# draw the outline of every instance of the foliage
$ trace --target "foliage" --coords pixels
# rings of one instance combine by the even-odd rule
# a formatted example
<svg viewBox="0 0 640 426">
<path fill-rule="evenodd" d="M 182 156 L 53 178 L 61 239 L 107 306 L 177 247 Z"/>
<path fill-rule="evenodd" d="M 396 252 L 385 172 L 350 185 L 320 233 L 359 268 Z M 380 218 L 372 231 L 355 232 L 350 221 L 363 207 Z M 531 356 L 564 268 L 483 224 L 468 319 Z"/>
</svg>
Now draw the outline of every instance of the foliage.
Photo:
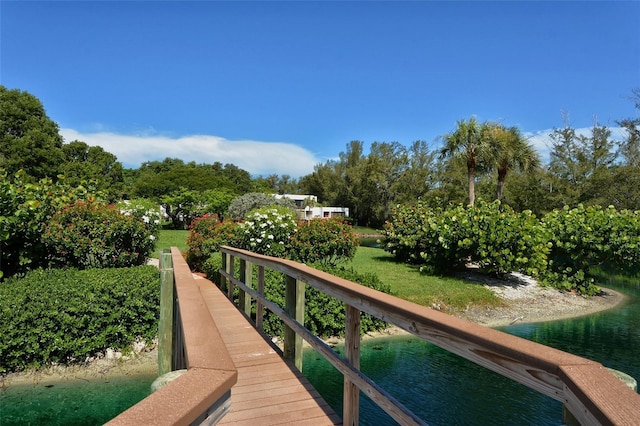
<svg viewBox="0 0 640 426">
<path fill-rule="evenodd" d="M 84 142 L 75 140 L 62 146 L 63 158 L 60 168 L 60 173 L 64 175 L 67 183 L 73 186 L 78 186 L 83 184 L 88 181 L 92 181 L 98 190 L 105 192 L 108 196 L 109 200 L 114 200 L 120 198 L 122 194 L 124 181 L 122 164 L 118 162 L 116 156 L 106 151 L 100 146 L 90 146 Z"/>
<path fill-rule="evenodd" d="M 192 222 L 196 218 L 208 214 L 214 214 L 220 216 L 227 211 L 228 207 L 235 196 L 230 190 L 225 188 L 217 189 L 210 189 L 203 191 L 188 190 L 184 187 L 179 190 L 161 197 L 161 202 L 170 221 L 172 229 L 186 229 Z"/>
<path fill-rule="evenodd" d="M 305 291 L 305 316 L 304 325 L 313 333 L 321 337 L 340 336 L 344 335 L 345 319 L 345 304 L 338 300 L 312 287 L 307 285 Z M 317 264 L 313 266 L 328 273 L 386 293 L 390 292 L 389 286 L 383 283 L 373 274 L 365 274 L 359 273 L 350 268 L 338 267 Z M 283 274 L 268 269 L 265 273 L 265 293 L 268 299 L 284 309 L 285 305 L 285 287 Z M 284 330 L 281 322 L 276 315 L 267 310 L 264 317 L 264 332 L 271 336 L 284 336 Z M 361 317 L 361 332 L 365 333 L 385 328 L 387 324 L 383 321 L 364 313 Z"/>
<path fill-rule="evenodd" d="M 263 207 L 249 212 L 246 216 L 246 220 L 238 225 L 236 236 L 236 241 L 237 247 L 252 251 L 256 253 L 277 257 L 286 257 L 291 247 L 290 242 L 292 235 L 297 231 L 297 224 L 295 219 L 295 215 L 289 208 L 280 206 L 273 206 L 269 207 Z"/>
<path fill-rule="evenodd" d="M 304 193 L 317 195 L 319 200 L 323 205 L 348 206 L 356 224 L 368 226 L 381 226 L 388 217 L 393 206 L 399 203 L 408 203 L 431 192 L 436 187 L 435 154 L 424 141 L 415 141 L 408 148 L 396 142 L 372 142 L 369 154 L 365 156 L 363 141 L 351 141 L 347 146 L 347 151 L 339 153 L 339 160 L 329 160 L 325 163 L 316 165 L 313 173 L 300 179 L 300 186 Z"/>
<path fill-rule="evenodd" d="M 476 263 L 483 271 L 500 275 L 513 271 L 517 271 L 536 276 L 546 268 L 548 247 L 544 229 L 532 213 L 528 211 L 517 213 L 499 202 L 487 203 L 481 201 L 475 206 L 464 206 L 460 205 L 446 209 L 431 209 L 421 204 L 412 208 L 399 207 L 392 220 L 385 226 L 386 250 L 394 254 L 399 260 L 419 264 L 424 264 L 424 268 L 433 272 L 444 272 L 451 271 L 470 262 Z"/>
<path fill-rule="evenodd" d="M 142 266 L 134 268 L 83 271 L 71 270 L 33 270 L 22 279 L 10 278 L 0 286 L 0 373 L 36 368 L 54 363 L 68 364 L 82 362 L 88 357 L 97 355 L 108 348 L 125 349 L 138 338 L 150 342 L 156 336 L 159 313 L 159 293 L 157 269 L 151 266 Z"/>
<path fill-rule="evenodd" d="M 275 197 L 262 193 L 251 192 L 235 198 L 231 202 L 228 209 L 228 217 L 233 219 L 240 220 L 244 219 L 249 212 L 263 207 L 274 206 L 283 206 L 292 209 L 296 206 L 292 200 L 285 198 L 276 199 Z"/>
<path fill-rule="evenodd" d="M 0 170 L 0 278 L 22 273 L 34 268 L 43 267 L 46 263 L 44 247 L 41 238 L 47 224 L 55 212 L 63 206 L 76 201 L 86 199 L 91 200 L 96 199 L 91 190 L 84 187 L 70 188 L 62 179 L 53 184 L 51 179 L 42 179 L 36 183 L 30 183 L 29 178 L 24 171 L 16 173 L 11 182 L 7 173 Z"/>
<path fill-rule="evenodd" d="M 130 214 L 123 214 L 112 206 L 94 202 L 83 202 L 79 201 L 63 208 L 60 212 L 55 213 L 46 227 L 42 239 L 47 255 L 49 267 L 68 267 L 82 269 L 138 266 L 143 265 L 154 248 L 155 237 L 147 226 L 149 223 Z"/>
<path fill-rule="evenodd" d="M 308 264 L 315 263 L 320 263 L 324 265 L 335 265 L 340 261 L 344 261 L 351 260 L 355 254 L 358 243 L 357 237 L 351 226 L 338 219 L 317 219 L 309 221 L 301 222 L 298 227 L 297 232 L 291 237 L 290 258 L 299 262 Z"/>
<path fill-rule="evenodd" d="M 550 255 L 549 270 L 544 277 L 547 282 L 565 289 L 575 289 L 582 294 L 595 294 L 598 290 L 593 278 L 589 273 L 591 268 L 606 265 L 614 266 L 623 270 L 632 271 L 640 265 L 640 213 L 627 210 L 617 211 L 614 207 L 603 208 L 596 206 L 585 207 L 581 205 L 571 210 L 568 206 L 560 210 L 555 210 L 543 217 L 543 225 L 547 229 L 552 247 Z"/>
<path fill-rule="evenodd" d="M 211 277 L 217 274 L 217 270 L 221 266 L 213 265 L 214 270 L 209 270 L 204 266 L 206 261 L 213 256 L 220 259 L 219 250 L 221 245 L 235 245 L 236 237 L 237 224 L 229 220 L 221 221 L 217 215 L 205 215 L 196 219 L 192 222 L 186 242 L 188 247 L 186 254 L 186 260 L 192 269 L 205 272 Z"/>
<path fill-rule="evenodd" d="M 175 194 L 183 189 L 200 193 L 208 190 L 221 191 L 228 191 L 236 196 L 250 191 L 252 186 L 251 177 L 247 171 L 243 170 L 232 164 L 222 164 L 218 162 L 211 164 L 197 164 L 193 162 L 186 163 L 178 158 L 166 158 L 162 161 L 154 161 L 143 163 L 138 170 L 133 171 L 130 176 L 131 192 L 132 196 L 152 199 L 156 201 L 169 194 Z M 219 213 L 212 210 L 210 213 Z"/>
<path fill-rule="evenodd" d="M 60 171 L 59 168 L 63 158 L 62 147 L 63 140 L 59 133 L 58 125 L 48 117 L 42 104 L 37 98 L 27 92 L 16 89 L 10 90 L 0 84 L 0 168 L 5 169 L 11 177 L 20 170 L 24 170 L 25 174 L 35 180 L 46 178 L 56 179 Z"/>
</svg>

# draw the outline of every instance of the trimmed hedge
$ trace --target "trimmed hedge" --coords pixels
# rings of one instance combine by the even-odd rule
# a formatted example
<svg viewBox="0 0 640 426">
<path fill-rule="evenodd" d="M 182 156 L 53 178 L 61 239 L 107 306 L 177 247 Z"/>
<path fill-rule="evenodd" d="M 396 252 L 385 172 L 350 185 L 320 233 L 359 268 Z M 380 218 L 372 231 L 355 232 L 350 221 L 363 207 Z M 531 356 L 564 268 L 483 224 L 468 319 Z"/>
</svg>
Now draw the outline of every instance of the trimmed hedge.
<svg viewBox="0 0 640 426">
<path fill-rule="evenodd" d="M 152 266 L 140 266 L 135 268 L 78 270 L 33 270 L 20 279 L 12 278 L 0 284 L 0 373 L 35 368 L 54 363 L 69 364 L 80 362 L 109 348 L 126 350 L 137 338 L 150 342 L 156 337 L 159 314 L 159 300 L 158 269 Z"/>
</svg>

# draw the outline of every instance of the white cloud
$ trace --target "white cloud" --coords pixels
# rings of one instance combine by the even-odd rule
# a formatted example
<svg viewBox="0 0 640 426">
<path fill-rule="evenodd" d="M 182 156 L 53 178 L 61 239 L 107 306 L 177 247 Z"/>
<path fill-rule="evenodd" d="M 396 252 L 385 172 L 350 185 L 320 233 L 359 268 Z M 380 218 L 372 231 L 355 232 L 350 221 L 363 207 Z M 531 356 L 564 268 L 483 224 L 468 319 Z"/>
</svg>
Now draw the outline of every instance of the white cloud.
<svg viewBox="0 0 640 426">
<path fill-rule="evenodd" d="M 186 162 L 191 162 L 211 164 L 218 162 L 224 164 L 231 163 L 255 176 L 274 174 L 282 175 L 287 174 L 293 177 L 299 177 L 312 173 L 314 166 L 320 162 L 311 152 L 297 145 L 289 143 L 255 141 L 249 140 L 228 140 L 219 136 L 201 135 L 186 136 L 175 138 L 156 135 L 124 135 L 108 132 L 82 133 L 72 129 L 64 128 L 59 130 L 66 143 L 79 139 L 91 146 L 100 146 L 106 151 L 114 154 L 126 168 L 138 168 L 143 162 L 161 160 L 168 158 L 178 158 Z"/>
</svg>

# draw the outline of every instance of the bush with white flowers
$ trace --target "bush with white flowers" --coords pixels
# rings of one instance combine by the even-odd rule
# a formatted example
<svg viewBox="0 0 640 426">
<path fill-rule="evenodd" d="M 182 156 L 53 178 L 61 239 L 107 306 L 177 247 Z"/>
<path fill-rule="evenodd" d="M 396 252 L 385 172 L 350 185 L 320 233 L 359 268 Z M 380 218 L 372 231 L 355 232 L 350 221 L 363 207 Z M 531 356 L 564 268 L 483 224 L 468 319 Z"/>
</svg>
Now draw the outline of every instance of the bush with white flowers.
<svg viewBox="0 0 640 426">
<path fill-rule="evenodd" d="M 158 204 L 146 199 L 135 199 L 133 200 L 126 200 L 119 202 L 116 206 L 123 215 L 127 216 L 131 216 L 143 222 L 150 233 L 149 237 L 153 242 L 157 237 L 161 225 L 162 213 Z"/>
<path fill-rule="evenodd" d="M 252 211 L 247 214 L 244 222 L 239 224 L 239 228 L 236 233 L 239 246 L 248 250 L 261 254 L 278 257 L 285 257 L 290 245 L 290 238 L 296 232 L 297 226 L 295 215 L 289 208 L 277 206 L 272 206 L 268 207 L 263 207 Z"/>
</svg>

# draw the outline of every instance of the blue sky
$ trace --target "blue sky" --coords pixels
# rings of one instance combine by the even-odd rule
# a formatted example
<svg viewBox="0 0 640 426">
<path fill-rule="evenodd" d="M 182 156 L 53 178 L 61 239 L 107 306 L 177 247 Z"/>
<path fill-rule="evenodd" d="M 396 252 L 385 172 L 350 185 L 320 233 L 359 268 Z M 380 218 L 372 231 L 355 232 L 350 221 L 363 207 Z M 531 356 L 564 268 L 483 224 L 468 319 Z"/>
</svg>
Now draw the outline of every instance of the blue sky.
<svg viewBox="0 0 640 426">
<path fill-rule="evenodd" d="M 640 87 L 640 2 L 414 1 L 298 2 L 138 1 L 0 1 L 0 84 L 32 93 L 42 101 L 50 117 L 58 123 L 67 142 L 78 139 L 113 152 L 125 166 L 137 168 L 142 162 L 174 157 L 199 163 L 233 163 L 255 175 L 286 174 L 296 177 L 311 173 L 315 164 L 337 157 L 350 140 L 399 142 L 407 145 L 418 139 L 437 144 L 437 137 L 455 128 L 456 121 L 474 115 L 480 120 L 494 120 L 519 127 L 542 152 L 549 129 L 563 126 L 563 111 L 574 128 L 587 128 L 597 121 L 615 127 L 615 120 L 637 114 L 629 98 L 633 87 Z"/>
</svg>

